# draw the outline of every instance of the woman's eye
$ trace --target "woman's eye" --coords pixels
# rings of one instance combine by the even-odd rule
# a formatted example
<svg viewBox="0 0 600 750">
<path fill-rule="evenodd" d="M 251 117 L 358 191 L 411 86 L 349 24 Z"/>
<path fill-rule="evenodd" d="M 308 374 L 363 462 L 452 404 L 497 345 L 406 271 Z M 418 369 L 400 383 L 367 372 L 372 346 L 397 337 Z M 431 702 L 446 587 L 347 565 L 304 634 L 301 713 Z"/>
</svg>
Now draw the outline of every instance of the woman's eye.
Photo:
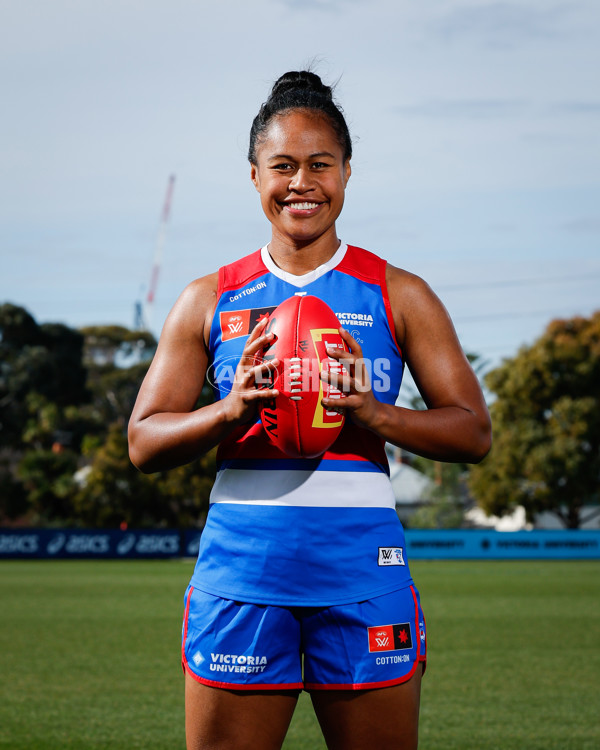
<svg viewBox="0 0 600 750">
<path fill-rule="evenodd" d="M 321 162 L 316 162 L 312 164 L 313 168 L 315 168 L 320 169 L 328 167 L 329 165 L 325 163 Z"/>
<path fill-rule="evenodd" d="M 283 163 L 281 164 L 277 164 L 273 166 L 273 169 L 280 171 L 286 171 L 293 168 L 292 167 L 291 165 L 287 163 Z"/>
</svg>

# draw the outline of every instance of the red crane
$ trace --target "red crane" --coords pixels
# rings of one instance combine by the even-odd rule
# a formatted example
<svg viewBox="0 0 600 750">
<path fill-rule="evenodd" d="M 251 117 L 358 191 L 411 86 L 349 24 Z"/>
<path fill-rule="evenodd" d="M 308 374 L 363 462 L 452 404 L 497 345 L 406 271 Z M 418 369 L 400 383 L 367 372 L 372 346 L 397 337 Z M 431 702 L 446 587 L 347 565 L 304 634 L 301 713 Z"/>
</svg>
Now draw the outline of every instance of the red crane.
<svg viewBox="0 0 600 750">
<path fill-rule="evenodd" d="M 138 301 L 135 306 L 135 328 L 139 330 L 151 330 L 153 308 L 161 265 L 166 234 L 167 225 L 169 218 L 175 182 L 175 175 L 170 175 L 168 182 L 155 248 L 153 263 L 151 271 L 150 281 L 147 294 L 143 303 Z"/>
</svg>

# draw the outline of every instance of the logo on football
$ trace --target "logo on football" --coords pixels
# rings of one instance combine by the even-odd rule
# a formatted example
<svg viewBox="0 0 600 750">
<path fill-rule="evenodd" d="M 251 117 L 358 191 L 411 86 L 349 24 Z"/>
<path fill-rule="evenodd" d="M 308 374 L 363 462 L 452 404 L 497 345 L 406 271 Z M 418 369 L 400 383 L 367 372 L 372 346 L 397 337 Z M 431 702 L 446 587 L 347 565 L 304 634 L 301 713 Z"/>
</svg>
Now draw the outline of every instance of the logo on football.
<svg viewBox="0 0 600 750">
<path fill-rule="evenodd" d="M 261 421 L 272 442 L 289 456 L 309 458 L 320 456 L 333 444 L 344 424 L 344 417 L 337 412 L 325 410 L 321 402 L 324 397 L 343 398 L 344 393 L 320 379 L 322 371 L 342 372 L 343 366 L 336 360 L 328 356 L 326 346 L 332 346 L 348 351 L 339 331 L 339 321 L 329 306 L 316 296 L 295 296 L 287 299 L 270 313 L 266 332 L 275 334 L 272 344 L 257 354 L 257 361 L 277 358 L 280 363 L 270 380 L 262 385 L 280 391 L 276 398 L 261 404 Z"/>
</svg>

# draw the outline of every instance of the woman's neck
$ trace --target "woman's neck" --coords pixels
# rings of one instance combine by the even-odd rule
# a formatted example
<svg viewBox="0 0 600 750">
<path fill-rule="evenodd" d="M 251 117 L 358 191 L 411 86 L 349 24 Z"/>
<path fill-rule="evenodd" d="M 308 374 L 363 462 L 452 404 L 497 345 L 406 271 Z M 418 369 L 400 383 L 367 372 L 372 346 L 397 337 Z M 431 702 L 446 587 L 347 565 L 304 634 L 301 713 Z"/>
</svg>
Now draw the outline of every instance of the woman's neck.
<svg viewBox="0 0 600 750">
<path fill-rule="evenodd" d="M 288 237 L 283 238 L 274 234 L 268 247 L 269 253 L 275 264 L 284 271 L 299 276 L 309 272 L 325 263 L 333 257 L 341 244 L 334 230 L 332 233 L 328 233 L 313 241 L 297 242 Z"/>
</svg>

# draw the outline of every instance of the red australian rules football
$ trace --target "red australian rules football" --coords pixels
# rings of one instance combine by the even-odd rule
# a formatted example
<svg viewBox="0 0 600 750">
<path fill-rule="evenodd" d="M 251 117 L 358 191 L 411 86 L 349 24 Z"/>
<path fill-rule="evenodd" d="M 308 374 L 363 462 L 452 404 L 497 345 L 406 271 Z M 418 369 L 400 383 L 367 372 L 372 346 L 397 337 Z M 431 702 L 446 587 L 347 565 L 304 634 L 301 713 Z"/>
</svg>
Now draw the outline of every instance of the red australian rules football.
<svg viewBox="0 0 600 750">
<path fill-rule="evenodd" d="M 282 302 L 270 315 L 266 331 L 276 336 L 270 346 L 257 354 L 257 360 L 278 358 L 280 363 L 269 382 L 260 386 L 278 389 L 279 394 L 276 398 L 261 404 L 260 411 L 262 423 L 272 442 L 288 456 L 296 458 L 312 458 L 322 455 L 333 443 L 343 427 L 344 417 L 335 411 L 327 411 L 321 404 L 322 397 L 343 398 L 344 393 L 320 379 L 320 374 L 323 369 L 341 373 L 343 365 L 327 355 L 326 346 L 330 345 L 349 351 L 339 333 L 340 323 L 331 308 L 317 297 L 308 295 L 295 295 Z"/>
</svg>

